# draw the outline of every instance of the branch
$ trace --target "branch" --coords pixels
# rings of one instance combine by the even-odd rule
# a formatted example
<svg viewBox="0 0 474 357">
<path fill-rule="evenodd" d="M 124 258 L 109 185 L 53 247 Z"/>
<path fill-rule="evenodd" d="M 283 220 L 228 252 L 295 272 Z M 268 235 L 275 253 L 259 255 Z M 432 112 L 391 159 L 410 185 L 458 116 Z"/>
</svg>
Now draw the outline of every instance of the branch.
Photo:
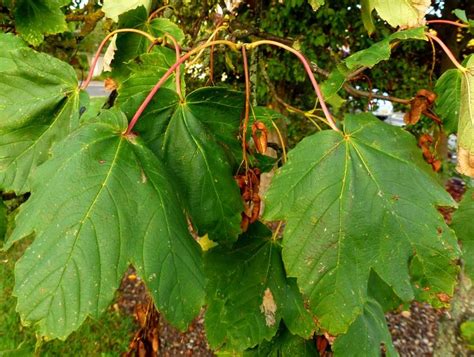
<svg viewBox="0 0 474 357">
<path fill-rule="evenodd" d="M 98 10 L 85 15 L 84 14 L 72 13 L 66 15 L 66 22 L 85 22 L 81 29 L 80 34 L 81 38 L 86 36 L 93 31 L 97 24 L 105 15 L 102 10 Z"/>
<path fill-rule="evenodd" d="M 258 38 L 263 39 L 280 42 L 290 46 L 292 46 L 294 41 L 292 38 L 285 37 L 281 37 L 258 29 L 254 27 L 242 23 L 234 19 L 229 25 L 229 29 L 231 30 L 233 36 L 237 39 L 250 36 L 254 36 Z"/>
</svg>

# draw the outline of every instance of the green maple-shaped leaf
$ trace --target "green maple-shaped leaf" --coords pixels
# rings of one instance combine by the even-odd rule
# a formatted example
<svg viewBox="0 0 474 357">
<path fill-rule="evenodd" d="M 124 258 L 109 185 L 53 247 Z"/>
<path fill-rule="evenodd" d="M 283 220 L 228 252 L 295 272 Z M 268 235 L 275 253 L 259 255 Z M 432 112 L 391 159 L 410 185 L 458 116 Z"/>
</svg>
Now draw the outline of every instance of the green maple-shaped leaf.
<svg viewBox="0 0 474 357">
<path fill-rule="evenodd" d="M 248 230 L 231 249 L 220 247 L 213 249 L 205 255 L 205 266 L 207 278 L 206 295 L 207 308 L 205 320 L 206 334 L 211 347 L 221 349 L 242 351 L 247 348 L 253 347 L 265 339 L 269 340 L 276 334 L 282 319 L 292 333 L 307 337 L 313 332 L 314 326 L 311 315 L 304 307 L 303 300 L 294 279 L 287 279 L 281 258 L 281 249 L 277 242 L 273 242 L 271 232 L 261 223 L 253 224 Z"/>
<path fill-rule="evenodd" d="M 44 41 L 44 35 L 54 34 L 63 32 L 67 30 L 67 26 L 65 16 L 61 8 L 69 4 L 69 0 L 16 0 L 14 14 L 15 18 L 16 28 L 18 32 L 26 41 L 36 47 Z"/>
<path fill-rule="evenodd" d="M 442 119 L 444 128 L 447 133 L 451 133 L 457 131 L 459 114 L 461 99 L 461 87 L 462 73 L 457 69 L 449 69 L 436 81 L 435 91 L 437 95 L 436 104 L 436 110 Z"/>
<path fill-rule="evenodd" d="M 119 16 L 118 28 L 134 28 L 148 33 L 156 37 L 163 37 L 165 33 L 170 34 L 180 43 L 184 40 L 184 33 L 179 27 L 168 19 L 160 18 L 156 18 L 149 20 L 147 11 L 144 6 L 140 6 Z M 119 71 L 119 77 L 125 77 L 126 72 L 126 63 L 132 59 L 147 52 L 150 45 L 149 40 L 139 34 L 131 33 L 118 34 L 116 42 L 117 49 L 114 56 L 113 67 L 115 72 Z M 175 58 L 171 63 L 172 65 L 175 61 Z M 159 45 L 155 50 L 159 50 Z M 175 52 L 170 50 L 173 54 Z"/>
<path fill-rule="evenodd" d="M 156 48 L 156 52 L 145 54 L 138 57 L 136 61 L 131 61 L 127 66 L 130 72 L 127 78 L 119 84 L 117 102 L 127 116 L 131 118 L 153 87 L 166 72 L 174 63 L 176 59 L 174 52 L 167 48 Z M 163 85 L 159 92 L 154 98 L 150 106 L 154 108 L 159 107 L 160 109 L 166 107 L 163 101 L 167 102 L 171 101 L 173 107 L 178 99 L 173 91 L 165 91 L 165 94 L 161 94 L 166 88 L 175 89 L 175 76 L 173 73 Z M 149 111 L 145 114 L 156 116 L 156 111 L 152 115 Z"/>
<path fill-rule="evenodd" d="M 0 64 L 6 64 L 0 71 L 0 186 L 3 190 L 21 193 L 26 192 L 30 189 L 27 180 L 32 171 L 49 157 L 49 150 L 53 142 L 60 140 L 79 124 L 79 92 L 77 78 L 73 68 L 67 64 L 46 54 L 38 53 L 24 46 L 21 42 L 14 40 L 8 35 L 0 35 L 0 47 L 5 46 L 7 50 L 0 55 Z"/>
<path fill-rule="evenodd" d="M 200 249 L 188 232 L 186 221 L 164 164 L 136 138 L 126 138 L 122 134 L 127 124 L 125 116 L 117 111 L 105 111 L 94 121 L 88 121 L 66 139 L 55 146 L 52 158 L 39 167 L 32 181 L 32 196 L 21 208 L 16 220 L 16 226 L 7 246 L 24 237 L 35 234 L 35 240 L 15 266 L 15 295 L 18 299 L 17 310 L 25 324 L 38 324 L 41 335 L 64 339 L 90 315 L 97 317 L 109 304 L 129 263 L 133 263 L 149 288 L 157 307 L 172 324 L 184 329 L 199 311 L 204 296 Z"/>
<path fill-rule="evenodd" d="M 392 343 L 390 332 L 388 330 L 383 310 L 376 300 L 369 298 L 364 306 L 363 311 L 351 325 L 346 334 L 337 337 L 333 346 L 334 356 L 381 356 L 381 344 L 385 345 L 385 356 L 389 357 L 398 355 Z"/>
<path fill-rule="evenodd" d="M 162 157 L 174 175 L 187 205 L 193 223 L 201 236 L 208 233 L 210 239 L 217 241 L 234 241 L 240 232 L 242 203 L 238 187 L 233 177 L 236 167 L 240 162 L 235 161 L 240 148 L 238 138 L 240 118 L 243 107 L 243 93 L 217 87 L 199 89 L 191 93 L 181 103 L 175 91 L 164 88 L 159 91 L 134 128 L 158 156 Z M 127 115 L 135 112 L 123 106 Z M 130 105 L 134 108 L 133 99 Z"/>
<path fill-rule="evenodd" d="M 474 204 L 474 189 L 472 188 L 466 192 L 463 199 L 460 204 L 458 210 L 453 214 L 452 223 L 452 227 L 455 231 L 457 236 L 460 240 L 463 254 L 463 258 L 465 270 L 470 279 L 474 281 Z"/>
<path fill-rule="evenodd" d="M 265 341 L 255 348 L 244 352 L 242 356 L 249 357 L 304 357 L 317 357 L 319 354 L 316 348 L 315 342 L 292 334 L 287 329 L 282 329 L 271 341 Z"/>
<path fill-rule="evenodd" d="M 325 131 L 306 138 L 289 153 L 288 163 L 275 175 L 267 196 L 265 218 L 269 220 L 287 219 L 283 244 L 283 256 L 288 275 L 298 279 L 298 283 L 322 326 L 333 334 L 345 333 L 352 322 L 362 313 L 367 300 L 367 285 L 371 269 L 405 302 L 414 297 L 410 274 L 410 260 L 415 260 L 421 268 L 423 288 L 429 288 L 434 297 L 437 292 L 452 293 L 457 270 L 454 260 L 459 255 L 455 235 L 446 225 L 436 209 L 436 205 L 451 206 L 455 203 L 426 169 L 414 139 L 403 130 L 384 124 L 370 114 L 348 115 L 344 122 L 344 133 Z"/>
<path fill-rule="evenodd" d="M 418 40 L 426 40 L 426 37 L 424 33 L 425 30 L 422 26 L 417 28 L 409 29 L 396 32 L 381 41 L 378 42 L 367 48 L 357 52 L 346 58 L 344 62 L 349 69 L 352 70 L 365 66 L 370 68 L 382 61 L 389 59 L 391 54 L 391 43 L 395 41 L 401 41 L 413 39 Z"/>
</svg>

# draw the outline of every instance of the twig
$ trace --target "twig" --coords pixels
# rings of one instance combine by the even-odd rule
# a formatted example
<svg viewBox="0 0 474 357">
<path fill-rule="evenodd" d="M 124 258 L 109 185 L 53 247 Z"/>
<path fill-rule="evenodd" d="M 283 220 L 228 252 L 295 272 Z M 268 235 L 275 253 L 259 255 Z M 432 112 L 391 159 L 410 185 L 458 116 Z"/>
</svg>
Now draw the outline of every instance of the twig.
<svg viewBox="0 0 474 357">
<path fill-rule="evenodd" d="M 278 42 L 267 40 L 260 40 L 247 45 L 245 45 L 249 48 L 253 48 L 264 44 L 276 46 L 284 49 L 294 54 L 302 63 L 312 84 L 316 94 L 320 102 L 321 107 L 328 122 L 330 127 L 335 131 L 340 132 L 340 130 L 337 126 L 327 107 L 323 96 L 319 86 L 315 78 L 310 65 L 306 58 L 298 51 L 293 48 Z"/>
<path fill-rule="evenodd" d="M 136 33 L 141 35 L 147 38 L 151 42 L 153 43 L 157 40 L 153 36 L 143 31 L 135 29 L 119 29 L 114 31 L 113 31 L 106 36 L 100 44 L 94 56 L 88 76 L 81 86 L 81 89 L 86 89 L 92 79 L 94 71 L 101 53 L 103 48 L 108 41 L 114 36 L 119 33 Z"/>
<path fill-rule="evenodd" d="M 245 109 L 243 122 L 242 129 L 242 153 L 245 166 L 245 171 L 247 176 L 248 171 L 247 148 L 247 143 L 246 136 L 248 123 L 249 119 L 250 105 L 250 82 L 246 49 L 243 45 L 241 49 L 243 60 L 244 73 L 245 81 Z"/>
<path fill-rule="evenodd" d="M 438 43 L 438 44 L 443 50 L 450 59 L 455 66 L 462 72 L 466 72 L 468 70 L 460 64 L 455 57 L 449 48 L 445 45 L 443 41 L 436 36 L 428 32 L 425 32 L 425 35 Z"/>
<path fill-rule="evenodd" d="M 127 136 L 130 135 L 133 128 L 136 123 L 141 115 L 148 105 L 154 96 L 163 84 L 176 69 L 179 66 L 192 56 L 194 54 L 198 52 L 202 49 L 214 45 L 220 45 L 220 44 L 229 46 L 233 51 L 238 49 L 238 45 L 230 41 L 224 40 L 216 40 L 197 47 L 188 52 L 181 57 L 179 61 L 172 65 L 162 77 L 155 85 L 149 93 L 136 112 L 130 122 L 126 130 L 123 135 Z"/>
<path fill-rule="evenodd" d="M 440 20 L 430 20 L 425 23 L 430 24 L 436 24 L 434 23 L 447 24 L 457 26 L 462 28 L 466 28 L 470 26 L 468 24 L 464 24 L 459 22 L 447 20 L 442 20 L 442 19 Z"/>
</svg>

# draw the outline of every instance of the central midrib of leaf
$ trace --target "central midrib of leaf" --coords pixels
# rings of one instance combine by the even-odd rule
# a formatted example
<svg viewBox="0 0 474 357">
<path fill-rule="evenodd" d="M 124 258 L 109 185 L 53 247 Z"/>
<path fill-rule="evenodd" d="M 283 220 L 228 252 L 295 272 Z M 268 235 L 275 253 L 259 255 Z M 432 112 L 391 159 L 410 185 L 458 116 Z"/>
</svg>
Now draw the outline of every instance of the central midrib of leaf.
<svg viewBox="0 0 474 357">
<path fill-rule="evenodd" d="M 54 295 L 54 292 L 58 289 L 62 282 L 64 274 L 67 269 L 69 265 L 74 251 L 77 243 L 79 239 L 80 234 L 85 222 L 89 218 L 92 211 L 108 182 L 115 167 L 116 162 L 119 155 L 120 150 L 125 139 L 121 137 L 117 145 L 114 157 L 112 161 L 102 184 L 85 214 L 83 219 L 79 223 L 79 228 L 76 234 L 76 236 L 70 250 L 65 264 L 63 268 L 56 287 L 50 295 Z M 103 140 L 107 140 L 110 138 L 103 138 L 90 143 L 90 144 L 84 146 L 84 148 L 80 151 L 86 150 L 90 145 L 94 144 L 99 141 Z M 98 286 L 99 295 L 101 289 L 100 285 L 101 281 L 98 281 L 99 287 Z M 68 163 L 70 159 L 64 162 L 63 167 Z M 51 298 L 49 306 L 51 306 L 53 300 Z M 96 302 L 99 303 L 99 298 Z M 77 154 L 81 153 L 79 151 Z"/>
</svg>

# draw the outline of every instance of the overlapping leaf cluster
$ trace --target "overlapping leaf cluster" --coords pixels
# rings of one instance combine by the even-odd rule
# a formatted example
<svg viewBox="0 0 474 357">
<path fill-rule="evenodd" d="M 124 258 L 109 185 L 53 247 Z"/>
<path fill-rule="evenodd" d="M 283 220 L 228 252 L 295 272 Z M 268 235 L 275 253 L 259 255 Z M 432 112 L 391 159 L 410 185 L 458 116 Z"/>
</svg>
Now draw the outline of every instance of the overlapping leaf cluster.
<svg viewBox="0 0 474 357">
<path fill-rule="evenodd" d="M 144 281 L 158 310 L 173 324 L 183 330 L 206 307 L 205 324 L 210 347 L 260 356 L 293 354 L 301 356 L 318 354 L 310 338 L 316 333 L 337 336 L 332 347 L 335 355 L 379 355 L 383 344 L 386 356 L 396 355 L 383 313 L 415 298 L 442 306 L 439 296 L 453 293 L 460 252 L 454 232 L 445 224 L 436 207 L 456 205 L 422 159 L 413 137 L 402 129 L 388 126 L 369 114 L 346 115 L 341 132 L 325 130 L 304 139 L 289 154 L 287 163 L 278 169 L 265 199 L 264 221 L 284 220 L 283 240 L 259 221 L 241 233 L 242 197 L 233 176 L 243 171 L 240 128 L 245 99 L 241 92 L 219 87 L 201 88 L 188 94 L 177 92 L 175 77 L 170 77 L 147 107 L 131 134 L 125 134 L 128 123 L 153 85 L 175 61 L 174 51 L 156 45 L 151 51 L 137 34 L 118 35 L 112 74 L 118 81 L 118 95 L 112 107 L 95 113 L 81 96 L 75 71 L 67 64 L 28 48 L 20 38 L 5 34 L 0 36 L 0 181 L 1 190 L 32 194 L 21 207 L 5 248 L 26 237 L 35 238 L 15 267 L 17 308 L 24 324 L 35 324 L 42 336 L 64 339 L 89 316 L 98 317 L 111 302 L 127 267 L 132 264 Z M 346 79 L 346 71 L 373 65 L 389 58 L 392 40 L 424 39 L 423 27 L 398 32 L 365 51 L 350 56 L 323 86 L 327 96 L 336 95 Z M 184 37 L 173 23 L 148 17 L 149 1 L 121 2 L 117 9 L 105 1 L 104 12 L 123 26 L 138 28 L 157 36 L 166 32 L 182 41 Z M 472 207 L 472 191 L 453 220 L 466 254 L 472 254 L 471 233 L 461 223 Z M 257 108 L 252 122 L 259 119 L 271 129 L 275 115 L 267 109 Z M 204 252 L 191 233 L 211 239 L 218 246 Z M 383 1 L 367 2 L 370 10 L 375 8 L 382 17 L 389 5 Z M 386 20 L 395 26 L 404 24 L 396 10 Z M 414 15 L 409 18 L 419 24 L 420 8 L 407 1 Z M 255 165 L 271 164 L 255 155 L 250 162 Z M 469 106 L 463 105 L 459 112 L 469 114 Z M 470 76 L 463 85 L 470 88 Z M 323 1 L 312 2 L 316 9 Z"/>
</svg>

